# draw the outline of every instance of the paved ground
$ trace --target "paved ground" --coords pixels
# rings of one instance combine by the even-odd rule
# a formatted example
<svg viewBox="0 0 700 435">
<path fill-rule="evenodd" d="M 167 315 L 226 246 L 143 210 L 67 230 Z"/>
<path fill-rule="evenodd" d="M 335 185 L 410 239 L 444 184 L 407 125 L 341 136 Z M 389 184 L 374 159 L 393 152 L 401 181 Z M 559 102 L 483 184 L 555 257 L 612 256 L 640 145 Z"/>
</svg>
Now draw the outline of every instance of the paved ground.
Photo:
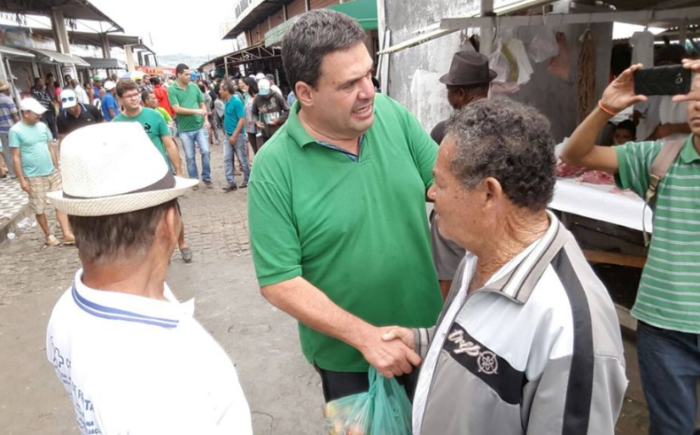
<svg viewBox="0 0 700 435">
<path fill-rule="evenodd" d="M 214 189 L 201 188 L 181 200 L 188 238 L 194 253 L 194 263 L 186 266 L 176 253 L 170 268 L 169 283 L 178 297 L 184 300 L 195 296 L 197 303 L 197 317 L 222 345 L 234 361 L 252 410 L 256 435 L 322 434 L 322 396 L 318 377 L 301 356 L 295 322 L 268 304 L 259 294 L 250 257 L 245 191 L 225 194 L 220 190 L 225 184 L 221 161 L 221 147 L 213 147 Z M 49 435 L 77 434 L 71 406 L 45 357 L 44 333 L 52 307 L 70 283 L 79 265 L 75 248 L 43 248 L 39 229 L 35 227 L 18 236 L 16 240 L 0 245 L 0 384 L 0 433 L 9 435 L 33 433 Z M 632 342 L 627 342 L 628 373 L 631 383 L 616 434 L 639 435 L 646 433 L 646 413 L 639 384 L 635 349 Z"/>
</svg>

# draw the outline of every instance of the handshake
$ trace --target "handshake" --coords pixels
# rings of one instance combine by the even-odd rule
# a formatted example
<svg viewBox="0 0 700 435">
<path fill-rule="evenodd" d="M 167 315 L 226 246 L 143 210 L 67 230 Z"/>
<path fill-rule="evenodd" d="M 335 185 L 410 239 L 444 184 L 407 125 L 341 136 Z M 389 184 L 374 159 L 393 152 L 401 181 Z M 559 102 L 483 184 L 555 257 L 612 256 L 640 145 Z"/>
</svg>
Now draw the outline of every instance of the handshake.
<svg viewBox="0 0 700 435">
<path fill-rule="evenodd" d="M 375 327 L 364 337 L 364 341 L 357 347 L 369 363 L 384 377 L 390 378 L 411 373 L 413 369 L 421 364 L 422 359 L 414 350 L 414 333 L 411 329 L 395 326 L 387 327 Z"/>
</svg>

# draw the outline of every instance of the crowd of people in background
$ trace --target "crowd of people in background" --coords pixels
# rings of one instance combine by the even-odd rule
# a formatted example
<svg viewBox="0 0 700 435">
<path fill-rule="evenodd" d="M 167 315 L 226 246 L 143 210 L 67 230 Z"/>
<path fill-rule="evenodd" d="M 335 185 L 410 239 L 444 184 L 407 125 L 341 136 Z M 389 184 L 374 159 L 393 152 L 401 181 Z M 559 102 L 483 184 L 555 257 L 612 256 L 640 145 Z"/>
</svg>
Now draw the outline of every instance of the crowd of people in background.
<svg viewBox="0 0 700 435">
<path fill-rule="evenodd" d="M 201 154 L 201 180 L 207 188 L 212 188 L 210 146 L 224 145 L 225 193 L 247 187 L 253 158 L 266 141 L 283 125 L 295 100 L 293 92 L 285 97 L 272 74 L 259 73 L 253 76 L 217 77 L 210 81 L 202 78 L 183 64 L 179 64 L 173 77 L 129 74 L 130 78 L 93 76 L 91 81 L 83 84 L 69 74 L 62 77 L 62 85 L 51 73 L 35 78 L 30 88 L 30 96 L 21 100 L 20 110 L 12 96 L 11 84 L 0 82 L 0 141 L 13 151 L 0 149 L 0 178 L 18 178 L 22 189 L 30 195 L 30 204 L 45 235 L 46 245 L 73 244 L 73 238 L 68 222 L 59 215 L 64 237 L 61 242 L 50 232 L 44 213 L 47 191 L 61 188 L 57 179 L 61 141 L 78 128 L 95 123 L 117 121 L 139 121 L 174 173 L 182 173 L 178 147 L 174 139 L 179 138 L 186 156 L 186 168 L 189 178 L 200 179 L 196 161 L 196 150 Z M 181 231 L 179 247 L 184 260 L 190 262 L 193 256 Z M 242 183 L 236 182 L 236 175 L 243 175 Z"/>
</svg>

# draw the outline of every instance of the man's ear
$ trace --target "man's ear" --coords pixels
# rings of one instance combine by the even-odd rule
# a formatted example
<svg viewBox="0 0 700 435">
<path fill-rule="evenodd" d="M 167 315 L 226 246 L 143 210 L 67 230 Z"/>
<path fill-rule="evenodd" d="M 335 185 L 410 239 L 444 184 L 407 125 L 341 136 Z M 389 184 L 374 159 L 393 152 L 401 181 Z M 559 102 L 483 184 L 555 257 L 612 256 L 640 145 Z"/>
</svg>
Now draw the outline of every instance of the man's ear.
<svg viewBox="0 0 700 435">
<path fill-rule="evenodd" d="M 295 95 L 297 99 L 303 107 L 313 106 L 314 91 L 313 87 L 304 82 L 299 81 L 295 86 Z"/>
<path fill-rule="evenodd" d="M 170 207 L 165 212 L 157 230 L 157 235 L 176 244 L 180 234 L 181 228 L 180 229 L 181 222 L 179 218 L 179 212 L 177 207 Z"/>
<path fill-rule="evenodd" d="M 487 177 L 483 183 L 484 192 L 486 196 L 486 206 L 488 207 L 489 205 L 498 203 L 504 194 L 501 183 L 495 178 L 491 177 Z"/>
</svg>

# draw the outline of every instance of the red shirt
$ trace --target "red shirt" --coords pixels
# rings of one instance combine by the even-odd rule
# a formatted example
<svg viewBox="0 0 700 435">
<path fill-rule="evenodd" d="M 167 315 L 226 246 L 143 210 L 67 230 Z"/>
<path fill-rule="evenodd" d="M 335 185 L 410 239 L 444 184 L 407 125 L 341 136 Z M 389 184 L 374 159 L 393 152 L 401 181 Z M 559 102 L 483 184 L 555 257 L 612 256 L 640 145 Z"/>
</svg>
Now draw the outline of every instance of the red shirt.
<svg viewBox="0 0 700 435">
<path fill-rule="evenodd" d="M 166 89 L 161 86 L 163 85 L 157 85 L 154 89 L 154 94 L 158 100 L 159 106 L 166 110 L 170 114 L 172 117 L 174 113 L 169 101 L 168 93 Z"/>
</svg>

